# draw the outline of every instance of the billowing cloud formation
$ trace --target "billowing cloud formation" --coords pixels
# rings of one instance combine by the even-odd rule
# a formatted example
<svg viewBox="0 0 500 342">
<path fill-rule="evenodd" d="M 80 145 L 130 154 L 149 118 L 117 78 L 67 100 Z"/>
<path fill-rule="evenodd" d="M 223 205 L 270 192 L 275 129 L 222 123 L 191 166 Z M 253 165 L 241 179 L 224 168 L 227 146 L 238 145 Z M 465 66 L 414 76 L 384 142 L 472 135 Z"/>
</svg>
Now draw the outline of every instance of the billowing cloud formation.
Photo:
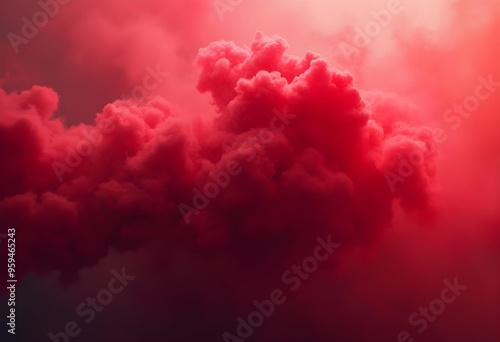
<svg viewBox="0 0 500 342">
<path fill-rule="evenodd" d="M 493 342 L 500 340 L 500 332 L 493 318 L 499 316 L 500 181 L 499 98 L 499 1 L 437 0 L 432 3 L 402 0 L 399 12 L 381 19 L 393 0 L 346 1 L 308 0 L 234 1 L 221 22 L 211 0 L 70 1 L 16 54 L 6 36 L 10 32 L 21 33 L 23 15 L 30 19 L 41 9 L 37 1 L 22 0 L 0 4 L 0 49 L 0 130 L 0 236 L 10 224 L 17 227 L 18 279 L 32 270 L 42 277 L 25 276 L 18 289 L 20 316 L 19 339 L 25 341 L 49 340 L 46 333 L 63 331 L 68 320 L 76 320 L 82 330 L 79 340 L 106 341 L 222 341 L 223 332 L 236 333 L 238 316 L 245 318 L 276 288 L 283 288 L 288 299 L 247 341 L 394 341 L 402 330 L 421 341 Z M 87 325 L 75 312 L 77 305 L 108 284 L 111 269 L 124 267 L 137 278 Z M 330 236 L 342 246 L 294 292 L 280 280 L 283 273 L 312 254 L 318 237 Z M 455 280 L 468 288 L 419 334 L 408 318 L 440 297 L 446 279 Z M 144 101 L 114 101 L 141 84 L 155 66 L 170 74 L 149 94 L 162 96 Z M 377 12 L 382 24 L 354 56 L 344 56 L 341 43 L 356 44 L 356 27 L 377 29 Z M 457 112 L 456 105 L 471 104 L 481 78 L 493 80 L 482 91 L 478 110 Z M 413 223 L 433 218 L 433 179 L 440 185 L 440 217 L 433 225 Z M 291 48 L 281 38 L 258 36 L 249 48 L 243 47 L 259 30 L 285 37 Z M 57 269 L 71 282 L 69 288 L 59 286 Z"/>
<path fill-rule="evenodd" d="M 307 53 L 303 59 L 286 54 L 287 44 L 282 38 L 265 36 L 259 32 L 249 50 L 227 42 L 215 42 L 200 51 L 196 63 L 201 69 L 198 90 L 210 93 L 219 115 L 210 123 L 191 122 L 175 115 L 165 100 L 156 97 L 140 103 L 129 100 L 109 104 L 97 115 L 93 126 L 84 125 L 68 128 L 52 116 L 59 97 L 50 89 L 36 86 L 19 94 L 1 94 L 2 165 L 9 166 L 2 170 L 0 207 L 2 225 L 18 226 L 23 271 L 47 271 L 56 269 L 69 277 L 81 267 L 95 264 L 112 247 L 122 250 L 133 248 L 160 232 L 175 236 L 192 229 L 197 245 L 225 244 L 243 238 L 278 232 L 295 237 L 329 232 L 347 245 L 371 241 L 391 223 L 393 199 L 398 199 L 407 211 L 425 216 L 430 212 L 435 150 L 430 130 L 401 122 L 387 110 L 377 110 L 361 98 L 351 75 L 334 69 L 317 54 Z M 397 173 L 401 157 L 421 160 L 415 172 L 401 183 L 393 193 L 388 185 L 387 173 Z"/>
</svg>

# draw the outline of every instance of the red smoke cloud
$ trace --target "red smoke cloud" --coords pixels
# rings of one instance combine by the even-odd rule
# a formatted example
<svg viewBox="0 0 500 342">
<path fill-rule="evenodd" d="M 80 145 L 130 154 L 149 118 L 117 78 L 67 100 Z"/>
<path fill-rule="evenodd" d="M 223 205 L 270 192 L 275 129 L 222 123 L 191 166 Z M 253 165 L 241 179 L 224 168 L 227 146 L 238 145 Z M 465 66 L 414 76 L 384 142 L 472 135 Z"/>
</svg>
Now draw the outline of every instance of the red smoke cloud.
<svg viewBox="0 0 500 342">
<path fill-rule="evenodd" d="M 455 130 L 442 114 L 474 93 L 480 76 L 500 80 L 497 37 L 499 11 L 496 2 L 437 1 L 435 5 L 405 2 L 402 11 L 350 62 L 336 59 L 340 41 L 352 43 L 351 20 L 361 27 L 371 10 L 386 9 L 387 1 L 361 1 L 355 5 L 320 1 L 276 0 L 257 4 L 244 1 L 225 14 L 222 25 L 210 1 L 96 1 L 62 4 L 57 15 L 15 55 L 7 38 L 0 43 L 6 53 L 0 56 L 0 200 L 0 233 L 11 227 L 17 227 L 17 273 L 27 287 L 32 273 L 55 288 L 48 275 L 55 273 L 72 286 L 54 296 L 42 286 L 35 288 L 65 309 L 42 317 L 30 316 L 37 324 L 25 340 L 44 340 L 49 332 L 62 331 L 77 304 L 95 291 L 85 281 L 92 278 L 102 286 L 109 278 L 109 269 L 124 266 L 137 278 L 124 294 L 97 316 L 94 326 L 80 325 L 87 340 L 102 341 L 121 335 L 132 341 L 163 341 L 167 337 L 177 341 L 222 341 L 223 332 L 236 333 L 238 316 L 246 318 L 254 308 L 253 301 L 269 299 L 272 289 L 283 288 L 288 299 L 248 340 L 261 341 L 337 341 L 396 340 L 401 330 L 422 341 L 497 341 L 500 335 L 490 319 L 498 316 L 499 181 L 498 88 L 470 116 L 453 112 L 454 121 L 461 120 L 461 127 Z M 295 293 L 282 286 L 281 275 L 312 254 L 318 237 L 330 237 L 342 246 Z M 440 296 L 445 281 L 455 279 L 468 288 L 420 335 L 407 318 Z M 5 3 L 0 29 L 20 33 L 23 17 L 41 10 L 35 3 Z M 158 65 L 166 75 L 144 100 L 120 99 L 145 82 L 145 76 Z M 32 307 L 49 307 L 37 297 L 19 291 Z M 256 31 L 277 32 L 282 38 L 258 33 L 249 47 L 244 46 Z"/>
<path fill-rule="evenodd" d="M 18 94 L 2 94 L 2 164 L 11 166 L 2 170 L 2 199 L 0 206 L 4 226 L 18 226 L 20 243 L 25 247 L 20 264 L 28 271 L 57 269 L 65 274 L 96 263 L 110 247 L 127 250 L 164 229 L 168 235 L 193 228 L 197 244 L 230 243 L 235 236 L 252 237 L 270 231 L 302 235 L 307 226 L 314 232 L 333 232 L 338 240 L 348 245 L 352 242 L 369 242 L 391 223 L 393 199 L 398 199 L 406 210 L 424 215 L 429 210 L 434 168 L 433 142 L 430 130 L 406 125 L 388 111 L 380 122 L 370 104 L 361 98 L 351 75 L 336 70 L 318 55 L 309 52 L 303 59 L 286 54 L 287 43 L 280 37 L 269 38 L 259 33 L 249 49 L 241 48 L 232 43 L 217 42 L 200 51 L 196 63 L 201 69 L 198 90 L 210 92 L 219 115 L 212 123 L 196 125 L 177 116 L 166 102 L 158 98 L 139 103 L 129 100 L 109 104 L 96 117 L 94 126 L 80 125 L 68 129 L 52 115 L 57 106 L 57 94 L 48 88 L 36 87 Z M 212 197 L 207 186 L 231 160 L 241 172 L 202 210 L 195 209 L 191 200 L 200 188 L 206 197 Z M 424 162 L 393 194 L 387 183 L 386 172 L 397 172 L 401 159 L 413 154 Z M 267 127 L 265 144 L 251 139 Z M 275 131 L 268 129 L 277 110 L 283 114 L 274 121 Z M 186 213 L 191 226 L 185 227 L 181 213 Z M 187 212 L 178 209 L 179 203 L 186 203 Z"/>
</svg>

